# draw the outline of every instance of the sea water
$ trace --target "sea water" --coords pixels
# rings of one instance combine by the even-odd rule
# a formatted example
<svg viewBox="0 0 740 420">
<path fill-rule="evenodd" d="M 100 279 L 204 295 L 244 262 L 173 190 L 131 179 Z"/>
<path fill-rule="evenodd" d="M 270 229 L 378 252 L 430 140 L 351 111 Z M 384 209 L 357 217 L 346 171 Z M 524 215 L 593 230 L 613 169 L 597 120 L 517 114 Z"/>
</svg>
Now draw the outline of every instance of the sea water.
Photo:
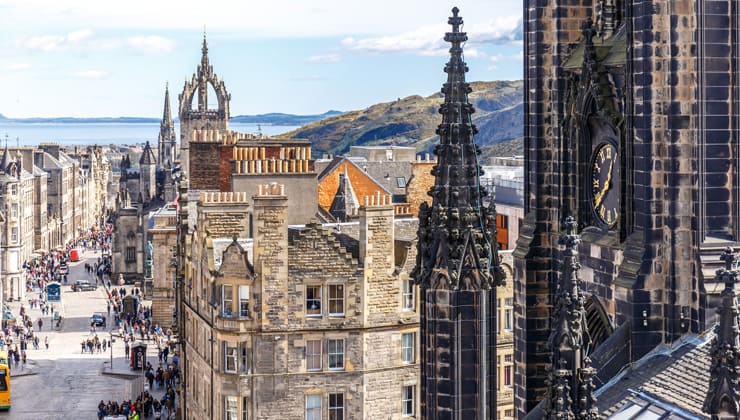
<svg viewBox="0 0 740 420">
<path fill-rule="evenodd" d="M 156 145 L 159 129 L 159 123 L 13 123 L 0 121 L 0 140 L 3 147 L 6 136 L 10 147 L 17 146 L 34 146 L 41 143 L 52 142 L 63 146 L 78 145 L 108 145 L 137 144 L 149 141 L 152 145 Z M 264 135 L 271 136 L 285 133 L 299 127 L 297 126 L 281 126 L 235 123 L 230 123 L 230 129 L 239 132 L 256 134 L 260 132 Z M 176 124 L 175 131 L 178 135 L 179 141 L 179 125 Z"/>
</svg>

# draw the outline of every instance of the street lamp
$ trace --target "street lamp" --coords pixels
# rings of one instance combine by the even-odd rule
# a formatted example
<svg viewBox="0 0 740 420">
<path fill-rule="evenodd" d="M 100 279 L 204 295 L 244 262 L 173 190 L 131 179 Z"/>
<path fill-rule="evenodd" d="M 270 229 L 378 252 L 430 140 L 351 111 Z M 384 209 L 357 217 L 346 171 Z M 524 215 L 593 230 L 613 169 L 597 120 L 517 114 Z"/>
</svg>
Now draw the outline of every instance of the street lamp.
<svg viewBox="0 0 740 420">
<path fill-rule="evenodd" d="M 110 366 L 112 372 L 113 370 L 113 352 L 112 345 L 115 341 L 114 337 L 113 339 L 113 334 L 111 329 L 109 332 L 110 337 L 109 341 L 110 355 Z"/>
</svg>

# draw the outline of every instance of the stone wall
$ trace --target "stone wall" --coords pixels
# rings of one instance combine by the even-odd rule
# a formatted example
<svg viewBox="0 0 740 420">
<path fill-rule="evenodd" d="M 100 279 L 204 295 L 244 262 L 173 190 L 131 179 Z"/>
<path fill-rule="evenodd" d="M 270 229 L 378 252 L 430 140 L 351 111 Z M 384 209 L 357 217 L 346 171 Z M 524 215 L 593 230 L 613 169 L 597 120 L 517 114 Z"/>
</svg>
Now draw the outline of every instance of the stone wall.
<svg viewBox="0 0 740 420">
<path fill-rule="evenodd" d="M 434 184 L 435 178 L 431 173 L 432 168 L 436 165 L 436 161 L 418 161 L 412 163 L 412 177 L 407 186 L 407 202 L 409 203 L 411 213 L 414 217 L 418 217 L 419 206 L 424 202 L 431 203 L 431 199 L 428 194 L 429 191 Z"/>
</svg>

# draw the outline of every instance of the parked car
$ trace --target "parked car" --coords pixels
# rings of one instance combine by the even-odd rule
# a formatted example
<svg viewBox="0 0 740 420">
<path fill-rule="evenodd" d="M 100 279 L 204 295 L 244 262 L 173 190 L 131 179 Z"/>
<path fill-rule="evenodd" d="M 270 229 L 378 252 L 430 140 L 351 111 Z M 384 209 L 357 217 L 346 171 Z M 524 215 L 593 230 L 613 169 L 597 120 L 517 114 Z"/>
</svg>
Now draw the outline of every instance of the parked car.
<svg viewBox="0 0 740 420">
<path fill-rule="evenodd" d="M 86 280 L 77 280 L 72 286 L 72 291 L 92 291 L 97 290 L 97 286 L 93 284 Z"/>
<path fill-rule="evenodd" d="M 102 313 L 97 312 L 92 314 L 91 321 L 96 326 L 105 326 L 106 320 L 105 322 L 105 318 Z"/>
</svg>

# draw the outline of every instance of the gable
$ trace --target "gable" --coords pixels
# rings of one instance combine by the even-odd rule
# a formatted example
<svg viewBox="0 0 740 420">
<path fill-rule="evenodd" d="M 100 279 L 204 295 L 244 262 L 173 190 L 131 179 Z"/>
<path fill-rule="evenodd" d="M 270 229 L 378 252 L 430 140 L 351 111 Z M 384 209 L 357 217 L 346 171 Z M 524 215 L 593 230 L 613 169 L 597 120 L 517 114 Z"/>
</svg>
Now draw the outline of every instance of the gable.
<svg viewBox="0 0 740 420">
<path fill-rule="evenodd" d="M 352 162 L 345 159 L 325 173 L 323 178 L 319 180 L 318 189 L 318 196 L 319 206 L 329 212 L 335 195 L 339 188 L 339 175 L 346 172 L 350 183 L 359 201 L 362 202 L 362 198 L 366 196 L 374 196 L 378 191 L 383 195 L 387 195 L 391 194 L 382 185 L 377 182 L 369 175 Z"/>
</svg>

